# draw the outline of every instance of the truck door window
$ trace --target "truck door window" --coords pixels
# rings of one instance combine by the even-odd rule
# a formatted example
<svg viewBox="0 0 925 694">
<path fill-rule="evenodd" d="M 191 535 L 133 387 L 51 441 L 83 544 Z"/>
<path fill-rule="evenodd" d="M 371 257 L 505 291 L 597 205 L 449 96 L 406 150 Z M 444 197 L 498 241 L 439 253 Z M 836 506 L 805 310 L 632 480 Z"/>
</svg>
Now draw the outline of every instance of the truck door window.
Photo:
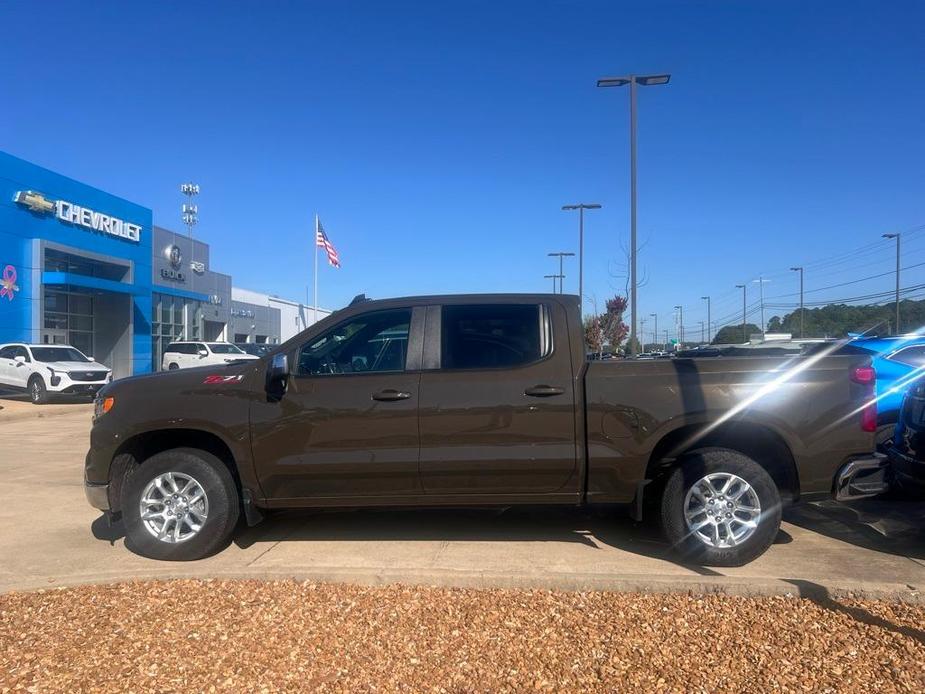
<svg viewBox="0 0 925 694">
<path fill-rule="evenodd" d="M 543 306 L 525 304 L 486 304 L 476 305 L 444 306 L 442 312 L 442 369 L 487 369 L 519 366 L 537 361 L 548 354 L 551 348 L 548 330 L 548 319 Z"/>
<path fill-rule="evenodd" d="M 298 375 L 331 375 L 353 373 L 376 373 L 401 371 L 405 369 L 411 313 L 409 308 L 368 313 L 347 321 L 323 334 L 301 348 L 299 353 L 298 366 Z"/>
</svg>

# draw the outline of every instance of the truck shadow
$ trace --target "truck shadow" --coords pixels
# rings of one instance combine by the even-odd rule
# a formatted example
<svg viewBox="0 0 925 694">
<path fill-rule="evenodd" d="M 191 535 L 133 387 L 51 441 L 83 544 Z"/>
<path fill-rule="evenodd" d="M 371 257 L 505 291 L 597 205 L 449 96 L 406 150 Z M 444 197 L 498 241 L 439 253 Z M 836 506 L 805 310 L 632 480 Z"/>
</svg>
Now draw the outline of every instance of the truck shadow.
<svg viewBox="0 0 925 694">
<path fill-rule="evenodd" d="M 377 541 L 387 542 L 444 541 L 575 543 L 594 549 L 608 546 L 638 555 L 672 562 L 702 575 L 721 575 L 711 569 L 681 563 L 664 540 L 656 524 L 648 522 L 639 523 L 612 513 L 599 513 L 567 508 L 539 508 L 514 507 L 503 509 L 376 509 L 317 511 L 288 511 L 271 514 L 261 525 L 241 531 L 233 542 L 241 548 L 247 548 L 257 543 L 288 541 Z M 784 542 L 790 538 L 783 533 Z"/>
<path fill-rule="evenodd" d="M 873 498 L 847 502 L 825 501 L 795 506 L 785 511 L 784 520 L 807 530 L 860 547 L 874 551 L 917 559 L 925 559 L 925 501 L 904 501 Z"/>
</svg>

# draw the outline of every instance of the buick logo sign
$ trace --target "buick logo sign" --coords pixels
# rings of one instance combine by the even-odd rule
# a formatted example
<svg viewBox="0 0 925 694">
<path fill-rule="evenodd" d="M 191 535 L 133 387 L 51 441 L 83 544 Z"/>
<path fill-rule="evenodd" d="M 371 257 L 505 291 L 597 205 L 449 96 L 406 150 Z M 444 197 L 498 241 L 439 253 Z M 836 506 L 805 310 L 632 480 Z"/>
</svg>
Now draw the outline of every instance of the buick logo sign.
<svg viewBox="0 0 925 694">
<path fill-rule="evenodd" d="M 180 271 L 182 264 L 182 254 L 180 249 L 176 244 L 171 244 L 166 247 L 164 251 L 164 255 L 172 268 L 161 268 L 160 273 L 162 278 L 172 281 L 179 282 L 186 282 L 186 275 Z"/>
<path fill-rule="evenodd" d="M 181 266 L 182 260 L 182 256 L 181 249 L 176 244 L 171 244 L 165 248 L 164 254 L 171 266 L 177 269 Z"/>
</svg>

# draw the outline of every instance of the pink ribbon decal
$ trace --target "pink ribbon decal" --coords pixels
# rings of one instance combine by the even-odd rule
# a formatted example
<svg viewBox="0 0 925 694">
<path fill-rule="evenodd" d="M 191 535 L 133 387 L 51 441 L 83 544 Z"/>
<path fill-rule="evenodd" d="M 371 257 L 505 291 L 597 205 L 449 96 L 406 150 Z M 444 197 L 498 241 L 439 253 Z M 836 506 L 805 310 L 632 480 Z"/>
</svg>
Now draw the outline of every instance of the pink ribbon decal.
<svg viewBox="0 0 925 694">
<path fill-rule="evenodd" d="M 17 277 L 17 273 L 13 265 L 8 265 L 3 269 L 2 279 L 0 279 L 0 297 L 6 296 L 10 302 L 14 297 L 14 292 L 19 291 L 19 287 L 15 284 Z"/>
</svg>

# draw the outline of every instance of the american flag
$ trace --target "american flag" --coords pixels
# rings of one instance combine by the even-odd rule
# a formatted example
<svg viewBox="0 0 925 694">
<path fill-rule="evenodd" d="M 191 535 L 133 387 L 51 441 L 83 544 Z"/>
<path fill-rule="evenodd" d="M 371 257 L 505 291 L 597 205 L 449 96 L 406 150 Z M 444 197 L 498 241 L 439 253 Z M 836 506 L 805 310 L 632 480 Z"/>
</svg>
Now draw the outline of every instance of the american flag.
<svg viewBox="0 0 925 694">
<path fill-rule="evenodd" d="M 335 268 L 340 268 L 340 263 L 337 251 L 329 240 L 321 224 L 320 219 L 316 219 L 316 245 L 325 249 L 327 256 L 329 265 Z"/>
</svg>

